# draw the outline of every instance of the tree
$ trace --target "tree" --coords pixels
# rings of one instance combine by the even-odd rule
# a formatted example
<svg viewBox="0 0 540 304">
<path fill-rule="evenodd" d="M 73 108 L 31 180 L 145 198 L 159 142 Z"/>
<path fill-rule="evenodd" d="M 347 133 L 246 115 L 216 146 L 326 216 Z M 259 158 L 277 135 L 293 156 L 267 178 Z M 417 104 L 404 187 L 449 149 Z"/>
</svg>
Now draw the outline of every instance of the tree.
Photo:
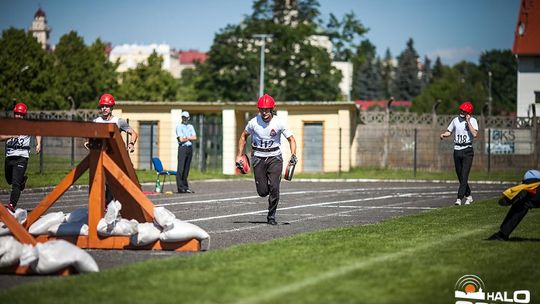
<svg viewBox="0 0 540 304">
<path fill-rule="evenodd" d="M 354 51 L 359 46 L 355 43 L 356 39 L 364 35 L 368 31 L 356 17 L 353 11 L 345 15 L 342 20 L 338 20 L 333 14 L 330 14 L 330 19 L 327 25 L 327 31 L 330 39 L 334 47 L 334 59 L 337 61 L 349 61 L 353 56 Z"/>
<path fill-rule="evenodd" d="M 387 48 L 384 59 L 382 61 L 381 73 L 382 81 L 382 94 L 383 94 L 382 98 L 386 100 L 393 96 L 392 91 L 392 83 L 394 76 L 395 70 L 394 72 L 394 68 L 393 59 L 390 50 Z"/>
<path fill-rule="evenodd" d="M 383 94 L 382 90 L 383 88 L 383 83 L 381 73 L 381 63 L 379 58 L 376 58 L 375 46 L 369 42 L 369 40 L 363 41 L 358 50 L 353 62 L 355 63 L 353 79 L 353 99 L 370 100 L 376 100 L 381 98 Z"/>
<path fill-rule="evenodd" d="M 408 40 L 406 49 L 398 56 L 398 62 L 393 87 L 394 97 L 398 100 L 411 100 L 421 93 L 421 84 L 418 76 L 419 72 L 418 65 L 418 55 L 413 45 L 414 43 L 412 38 Z"/>
<path fill-rule="evenodd" d="M 259 90 L 260 40 L 255 38 L 254 34 L 271 34 L 272 38 L 266 40 L 265 67 L 265 90 L 278 100 L 336 100 L 339 95 L 339 82 L 342 74 L 331 65 L 330 55 L 324 49 L 313 44 L 310 37 L 316 34 L 316 22 L 314 18 L 319 15 L 316 5 L 318 1 L 281 1 L 259 0 L 254 3 L 254 12 L 239 25 L 229 25 L 215 36 L 213 44 L 209 52 L 209 58 L 199 69 L 200 78 L 196 80 L 195 87 L 199 93 L 198 100 L 244 101 L 257 99 Z"/>
<path fill-rule="evenodd" d="M 422 73 L 421 81 L 421 85 L 422 89 L 426 87 L 430 84 L 433 77 L 433 72 L 431 66 L 431 60 L 426 56 L 425 55 Z"/>
<path fill-rule="evenodd" d="M 2 36 L 0 39 L 0 103 L 2 108 L 7 111 L 12 111 L 15 102 L 23 102 L 27 104 L 30 110 L 41 109 L 60 109 L 66 106 L 65 100 L 61 99 L 55 89 L 52 64 L 52 59 L 49 54 L 45 51 L 33 36 L 21 29 L 10 28 L 2 32 Z"/>
<path fill-rule="evenodd" d="M 482 73 L 475 64 L 463 61 L 450 68 L 447 67 L 442 69 L 442 76 L 425 89 L 421 94 L 413 100 L 413 105 L 411 110 L 415 112 L 426 113 L 431 112 L 433 106 L 436 101 L 442 101 L 436 111 L 440 114 L 455 114 L 460 104 L 465 101 L 469 101 L 473 103 L 476 113 L 480 113 L 484 103 L 486 90 L 483 84 Z"/>
<path fill-rule="evenodd" d="M 491 72 L 492 108 L 492 113 L 511 112 L 515 112 L 517 107 L 517 98 L 516 94 L 517 90 L 517 62 L 510 50 L 492 50 L 483 53 L 480 57 L 479 62 L 479 67 L 484 77 L 484 84 L 488 91 L 488 97 L 489 95 L 489 77 L 488 73 Z"/>
<path fill-rule="evenodd" d="M 441 78 L 442 78 L 443 74 L 444 67 L 439 56 L 437 56 L 434 66 L 432 70 L 432 77 L 430 81 L 430 83 L 432 83 L 437 80 Z"/>
<path fill-rule="evenodd" d="M 128 70 L 121 75 L 121 84 L 116 94 L 118 99 L 131 100 L 160 101 L 170 101 L 176 99 L 178 87 L 178 81 L 174 79 L 169 72 L 162 70 L 163 58 L 154 51 L 148 58 L 146 63 L 141 63 L 134 69 Z"/>
</svg>

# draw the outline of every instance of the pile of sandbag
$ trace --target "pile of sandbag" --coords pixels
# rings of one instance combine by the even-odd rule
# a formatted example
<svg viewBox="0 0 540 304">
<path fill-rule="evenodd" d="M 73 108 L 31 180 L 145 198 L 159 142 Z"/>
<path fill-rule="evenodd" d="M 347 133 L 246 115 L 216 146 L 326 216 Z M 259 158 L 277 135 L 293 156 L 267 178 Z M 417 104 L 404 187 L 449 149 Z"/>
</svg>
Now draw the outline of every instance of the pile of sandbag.
<svg viewBox="0 0 540 304">
<path fill-rule="evenodd" d="M 64 214 L 62 211 L 49 213 L 42 216 L 29 227 L 29 234 L 36 235 L 48 234 L 54 236 L 67 236 L 88 235 L 88 208 L 79 208 L 68 214 Z"/>
<path fill-rule="evenodd" d="M 201 228 L 193 224 L 177 219 L 173 213 L 163 207 L 158 207 L 154 208 L 154 221 L 150 223 L 139 223 L 135 220 L 128 220 L 121 217 L 121 203 L 117 201 L 111 201 L 107 207 L 105 217 L 99 221 L 97 228 L 98 234 L 105 236 L 118 235 L 131 236 L 130 241 L 133 246 L 142 246 L 150 244 L 159 240 L 163 242 L 177 242 L 195 239 L 200 241 L 207 240 L 208 242 L 202 243 L 203 250 L 209 250 L 209 234 Z"/>
<path fill-rule="evenodd" d="M 100 270 L 94 259 L 87 252 L 76 246 L 64 240 L 54 240 L 43 243 L 39 243 L 35 246 L 27 244 L 22 244 L 11 235 L 11 233 L 4 223 L 0 222 L 0 256 L 0 268 L 8 267 L 17 265 L 24 266 L 28 266 L 35 272 L 41 274 L 49 274 L 57 272 L 67 267 L 71 266 L 79 272 L 96 272 Z M 32 230 L 35 234 L 51 233 L 51 227 L 56 226 L 55 231 L 63 231 L 62 225 L 69 225 L 83 221 L 85 213 L 87 219 L 87 211 L 81 210 L 77 210 L 66 216 L 61 212 L 49 214 L 44 216 L 33 224 L 37 223 Z M 19 208 L 12 214 L 20 224 L 25 224 L 27 217 L 27 211 Z M 68 231 L 66 235 L 71 235 L 75 232 Z"/>
</svg>

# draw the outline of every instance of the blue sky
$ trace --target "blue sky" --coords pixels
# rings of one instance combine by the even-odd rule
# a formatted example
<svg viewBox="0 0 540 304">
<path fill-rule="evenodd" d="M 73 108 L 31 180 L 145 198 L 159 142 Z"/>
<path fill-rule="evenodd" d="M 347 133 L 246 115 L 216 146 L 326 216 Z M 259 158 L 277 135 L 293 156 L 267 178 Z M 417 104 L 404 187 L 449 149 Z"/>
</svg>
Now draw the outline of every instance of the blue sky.
<svg viewBox="0 0 540 304">
<path fill-rule="evenodd" d="M 149 44 L 154 43 L 166 43 L 177 49 L 208 51 L 212 43 L 215 33 L 229 24 L 238 24 L 244 17 L 252 12 L 252 0 L 200 0 L 196 1 L 176 0 L 134 1 L 120 0 L 0 0 L 0 30 L 12 27 L 29 29 L 35 10 L 41 5 L 47 16 L 49 25 L 52 29 L 50 44 L 56 44 L 61 36 L 73 30 L 83 37 L 88 45 L 98 38 L 116 45 L 127 43 Z M 377 51 L 382 57 L 388 47 L 393 57 L 397 57 L 405 48 L 407 39 L 413 38 L 415 48 L 422 58 L 426 55 L 433 60 L 439 55 L 445 64 L 453 64 L 462 60 L 476 62 L 483 51 L 495 49 L 511 49 L 521 0 L 319 0 L 322 17 L 327 20 L 330 13 L 340 17 L 352 10 L 365 27 L 371 30 L 364 36 L 377 47 Z"/>
</svg>

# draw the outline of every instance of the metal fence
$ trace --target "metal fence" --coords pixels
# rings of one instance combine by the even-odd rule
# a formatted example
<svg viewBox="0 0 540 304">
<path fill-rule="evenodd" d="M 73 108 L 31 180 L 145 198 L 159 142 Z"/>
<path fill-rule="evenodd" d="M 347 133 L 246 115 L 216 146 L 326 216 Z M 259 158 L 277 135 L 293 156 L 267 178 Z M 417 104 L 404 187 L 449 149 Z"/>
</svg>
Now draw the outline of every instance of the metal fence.
<svg viewBox="0 0 540 304">
<path fill-rule="evenodd" d="M 449 115 L 420 114 L 400 112 L 360 112 L 358 124 L 352 138 L 351 166 L 358 167 L 393 168 L 436 171 L 454 170 L 453 157 L 453 144 L 451 138 L 441 141 L 439 137 L 454 116 Z M 473 163 L 473 170 L 496 171 L 522 171 L 539 167 L 538 120 L 529 118 L 495 117 L 479 116 L 478 120 L 480 129 L 479 135 L 474 142 L 475 157 Z M 198 135 L 198 140 L 194 142 L 194 151 L 192 168 L 204 171 L 213 171 L 220 172 L 222 168 L 222 123 L 220 114 L 206 115 L 201 114 L 192 116 L 191 121 Z M 342 157 L 341 129 L 335 128 L 310 125 L 315 136 L 304 136 L 303 142 L 299 142 L 304 149 L 304 153 L 310 153 L 313 163 L 303 169 L 307 171 L 341 171 L 347 158 Z M 43 137 L 42 153 L 30 157 L 29 170 L 35 172 L 58 171 L 67 171 L 80 162 L 89 152 L 83 146 L 84 138 L 65 138 Z M 154 139 L 158 128 L 149 124 L 139 121 L 139 140 L 137 152 L 139 168 L 152 169 L 151 157 L 157 154 L 158 141 Z M 29 112 L 28 117 L 32 119 L 89 121 L 98 116 L 97 110 L 78 110 L 61 112 L 44 111 L 40 112 Z M 0 144 L 0 169 L 3 174 L 5 144 Z M 0 116 L 11 116 L 11 112 L 0 112 Z M 299 154 L 304 167 L 308 165 L 302 158 L 307 158 Z M 144 142 L 143 137 L 151 138 L 148 143 Z M 159 126 L 159 128 L 172 128 L 172 126 Z"/>
<path fill-rule="evenodd" d="M 448 125 L 455 115 L 441 115 L 408 113 L 370 112 L 364 112 L 359 114 L 361 123 L 357 126 L 355 139 L 357 149 L 351 152 L 356 154 L 356 162 L 353 166 L 366 167 L 393 168 L 438 171 L 453 170 L 453 141 L 451 137 L 441 141 L 439 135 L 445 131 Z M 475 153 L 473 164 L 473 170 L 484 170 L 488 173 L 495 171 L 522 171 L 538 167 L 539 162 L 538 143 L 538 120 L 529 118 L 501 117 L 487 117 L 481 116 L 477 118 L 479 125 L 479 134 L 473 145 Z"/>
</svg>

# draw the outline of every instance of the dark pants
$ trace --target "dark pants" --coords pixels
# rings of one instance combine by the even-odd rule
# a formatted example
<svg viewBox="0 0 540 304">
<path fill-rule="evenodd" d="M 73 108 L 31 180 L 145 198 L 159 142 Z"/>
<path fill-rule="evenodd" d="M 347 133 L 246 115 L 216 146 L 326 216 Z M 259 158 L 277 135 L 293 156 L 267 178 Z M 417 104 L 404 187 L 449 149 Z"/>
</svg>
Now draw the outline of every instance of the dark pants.
<svg viewBox="0 0 540 304">
<path fill-rule="evenodd" d="M 511 207 L 502 223 L 500 227 L 500 231 L 504 236 L 508 237 L 512 232 L 519 224 L 531 208 L 536 208 L 540 207 L 540 202 L 536 201 L 532 201 L 531 199 L 522 199 L 524 200 L 519 200 L 514 203 Z"/>
<path fill-rule="evenodd" d="M 10 196 L 10 203 L 15 206 L 18 203 L 21 192 L 21 187 L 24 181 L 24 178 L 27 167 L 28 162 L 28 158 L 17 156 L 12 156 L 10 157 L 6 157 L 5 162 L 5 177 L 8 184 L 12 185 L 12 190 Z"/>
<path fill-rule="evenodd" d="M 461 150 L 454 150 L 454 161 L 456 173 L 460 184 L 459 187 L 457 197 L 462 200 L 465 196 L 470 196 L 471 192 L 468 182 L 469 175 L 473 160 L 474 154 L 473 148 L 471 147 Z"/>
<path fill-rule="evenodd" d="M 188 183 L 187 179 L 189 174 L 193 151 L 193 146 L 178 146 L 178 152 L 177 159 L 178 161 L 176 178 L 177 188 L 178 192 L 184 192 L 189 189 Z"/>
<path fill-rule="evenodd" d="M 264 197 L 269 196 L 268 201 L 269 205 L 267 219 L 274 219 L 279 201 L 280 182 L 283 165 L 283 160 L 281 155 L 270 157 L 258 157 L 254 156 L 252 161 L 253 165 L 253 169 L 257 192 L 259 196 Z"/>
</svg>

